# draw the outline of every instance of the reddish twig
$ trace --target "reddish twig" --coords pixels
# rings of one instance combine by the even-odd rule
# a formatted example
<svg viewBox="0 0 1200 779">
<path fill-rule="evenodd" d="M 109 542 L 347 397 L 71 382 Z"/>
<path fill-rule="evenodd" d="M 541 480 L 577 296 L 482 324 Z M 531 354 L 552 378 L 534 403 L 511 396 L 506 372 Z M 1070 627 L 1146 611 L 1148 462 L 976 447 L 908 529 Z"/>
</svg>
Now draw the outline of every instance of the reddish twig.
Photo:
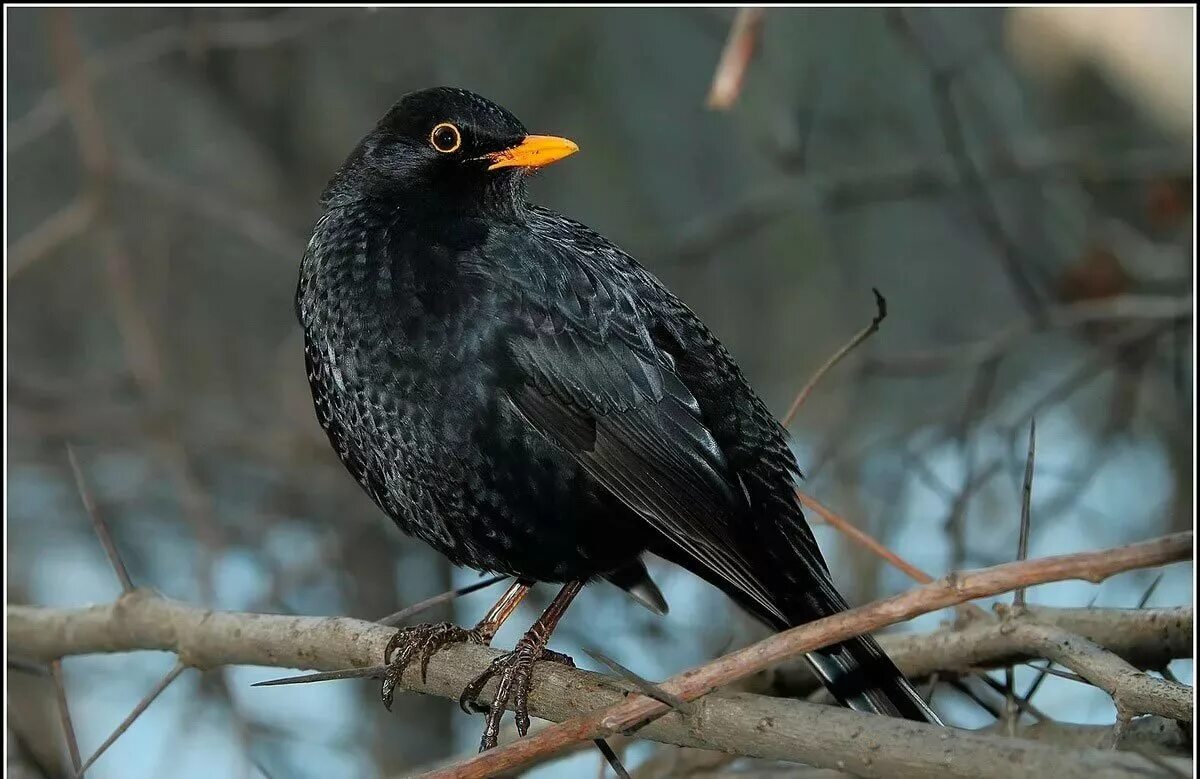
<svg viewBox="0 0 1200 779">
<path fill-rule="evenodd" d="M 1023 586 L 1072 579 L 1100 582 L 1116 573 L 1191 559 L 1193 533 L 1186 532 L 1114 549 L 1014 562 L 975 571 L 955 574 L 922 587 L 786 631 L 676 676 L 659 686 L 684 700 L 692 700 L 793 656 L 857 636 L 924 614 L 974 599 L 998 595 Z M 624 701 L 599 712 L 573 718 L 504 747 L 494 749 L 447 768 L 423 774 L 424 779 L 467 779 L 483 777 L 519 766 L 581 740 L 599 738 L 643 724 L 671 710 L 667 705 L 642 695 L 632 695 Z"/>
<path fill-rule="evenodd" d="M 756 49 L 764 8 L 741 8 L 732 25 L 713 78 L 707 101 L 708 108 L 726 110 L 732 106 L 740 94 L 746 71 Z"/>
</svg>

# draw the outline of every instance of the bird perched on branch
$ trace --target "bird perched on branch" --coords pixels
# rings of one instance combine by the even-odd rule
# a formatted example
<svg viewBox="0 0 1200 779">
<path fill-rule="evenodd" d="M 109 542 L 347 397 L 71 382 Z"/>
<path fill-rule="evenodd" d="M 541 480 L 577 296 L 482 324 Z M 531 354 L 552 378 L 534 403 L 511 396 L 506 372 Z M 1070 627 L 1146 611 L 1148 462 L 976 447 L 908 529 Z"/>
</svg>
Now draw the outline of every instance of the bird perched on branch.
<svg viewBox="0 0 1200 779">
<path fill-rule="evenodd" d="M 846 610 L 793 492 L 798 473 L 785 432 L 747 382 L 732 357 L 694 313 L 630 256 L 590 228 L 526 200 L 527 174 L 578 151 L 569 139 L 530 134 L 510 112 L 467 90 L 438 88 L 408 94 L 392 107 L 331 178 L 300 271 L 295 307 L 305 334 L 305 359 L 318 419 L 346 468 L 402 530 L 427 542 L 457 565 L 510 575 L 516 582 L 478 625 L 468 631 L 451 625 L 420 625 L 399 630 L 387 648 L 383 698 L 388 707 L 400 672 L 451 642 L 487 643 L 536 582 L 562 583 L 562 590 L 512 652 L 500 658 L 462 693 L 464 708 L 492 676 L 500 676 L 480 747 L 492 747 L 511 696 L 522 736 L 527 729 L 531 669 L 538 660 L 571 661 L 545 648 L 554 627 L 584 583 L 607 578 L 656 610 L 667 608 L 641 560 L 648 551 L 676 563 L 716 586 L 773 629 L 783 629 Z M 809 655 L 817 674 L 841 702 L 859 710 L 937 722 L 934 714 L 871 637 L 860 637 Z"/>
</svg>

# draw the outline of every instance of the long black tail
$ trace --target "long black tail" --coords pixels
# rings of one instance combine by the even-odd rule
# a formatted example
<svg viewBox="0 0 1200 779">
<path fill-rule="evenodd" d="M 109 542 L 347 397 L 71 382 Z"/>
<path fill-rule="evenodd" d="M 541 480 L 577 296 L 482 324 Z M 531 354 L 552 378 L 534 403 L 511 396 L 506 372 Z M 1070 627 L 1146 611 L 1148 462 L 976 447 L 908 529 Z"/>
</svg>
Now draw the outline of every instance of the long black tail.
<svg viewBox="0 0 1200 779">
<path fill-rule="evenodd" d="M 714 573 L 711 568 L 676 549 L 656 550 L 663 556 L 682 565 L 721 589 L 760 620 L 777 630 L 784 630 L 844 611 L 848 605 L 833 585 L 826 565 L 808 531 L 804 528 L 804 544 L 756 544 L 755 551 L 761 555 L 756 566 L 775 606 L 786 620 L 765 610 L 759 603 Z M 940 725 L 941 721 L 872 636 L 861 636 L 808 654 L 806 658 L 826 687 L 844 705 L 859 711 L 881 714 Z"/>
<path fill-rule="evenodd" d="M 831 693 L 843 704 L 855 710 L 875 713 L 935 724 L 942 724 L 938 717 L 872 637 L 865 636 L 809 654 L 806 659 Z"/>
</svg>

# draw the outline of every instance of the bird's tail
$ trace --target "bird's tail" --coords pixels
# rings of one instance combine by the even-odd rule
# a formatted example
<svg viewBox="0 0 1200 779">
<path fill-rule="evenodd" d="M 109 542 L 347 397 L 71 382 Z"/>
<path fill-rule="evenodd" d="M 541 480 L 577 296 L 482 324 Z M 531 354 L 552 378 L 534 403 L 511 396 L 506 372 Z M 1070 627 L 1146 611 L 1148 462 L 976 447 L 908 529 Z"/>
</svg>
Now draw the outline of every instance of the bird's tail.
<svg viewBox="0 0 1200 779">
<path fill-rule="evenodd" d="M 940 725 L 941 721 L 874 639 L 867 635 L 808 654 L 806 658 L 826 687 L 842 704 L 859 711 L 876 713 Z"/>
</svg>

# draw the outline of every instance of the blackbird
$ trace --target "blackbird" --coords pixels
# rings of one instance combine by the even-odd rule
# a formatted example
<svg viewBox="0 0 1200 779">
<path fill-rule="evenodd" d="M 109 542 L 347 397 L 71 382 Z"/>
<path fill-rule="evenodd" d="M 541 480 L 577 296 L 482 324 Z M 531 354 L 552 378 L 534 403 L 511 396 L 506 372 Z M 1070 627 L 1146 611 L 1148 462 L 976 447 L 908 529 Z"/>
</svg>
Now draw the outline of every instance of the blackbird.
<svg viewBox="0 0 1200 779">
<path fill-rule="evenodd" d="M 784 430 L 747 382 L 733 358 L 695 314 L 639 263 L 593 229 L 526 200 L 527 174 L 578 151 L 569 139 L 529 134 L 511 112 L 467 90 L 442 87 L 407 94 L 392 107 L 335 172 L 321 198 L 323 208 L 302 260 L 295 305 L 304 333 L 306 367 L 318 419 L 345 467 L 401 530 L 425 541 L 457 565 L 514 576 L 515 583 L 477 626 L 423 625 L 401 629 L 387 646 L 383 699 L 388 708 L 402 669 L 452 642 L 488 643 L 534 582 L 563 583 L 561 591 L 517 646 L 466 688 L 460 701 L 466 709 L 490 677 L 500 675 L 480 748 L 494 747 L 501 717 L 512 698 L 521 735 L 528 727 L 527 699 L 535 661 L 571 659 L 545 649 L 555 625 L 584 584 L 605 577 L 659 612 L 667 607 L 641 560 L 649 552 L 678 564 L 719 588 L 764 623 L 781 631 L 846 609 L 794 494 L 798 470 Z M 811 653 L 807 658 L 834 697 L 855 709 L 935 723 L 937 717 L 871 637 L 864 636 Z"/>
</svg>

